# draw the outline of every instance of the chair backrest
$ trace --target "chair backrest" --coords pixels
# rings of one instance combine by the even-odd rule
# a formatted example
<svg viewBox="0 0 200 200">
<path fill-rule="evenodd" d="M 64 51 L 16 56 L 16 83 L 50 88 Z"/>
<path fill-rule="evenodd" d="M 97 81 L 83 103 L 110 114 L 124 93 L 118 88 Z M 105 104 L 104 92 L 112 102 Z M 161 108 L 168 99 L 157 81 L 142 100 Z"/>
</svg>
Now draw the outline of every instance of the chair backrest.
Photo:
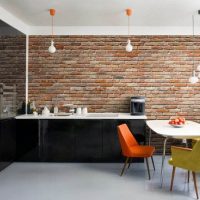
<svg viewBox="0 0 200 200">
<path fill-rule="evenodd" d="M 200 171 L 200 141 L 197 141 L 192 150 L 190 159 L 192 159 L 190 161 L 195 164 L 194 165 L 196 171 Z"/>
<path fill-rule="evenodd" d="M 139 145 L 135 138 L 131 132 L 126 124 L 123 124 L 118 126 L 118 134 L 121 147 L 123 155 L 126 156 L 128 156 L 130 153 L 130 147 L 133 146 L 137 146 Z"/>
</svg>

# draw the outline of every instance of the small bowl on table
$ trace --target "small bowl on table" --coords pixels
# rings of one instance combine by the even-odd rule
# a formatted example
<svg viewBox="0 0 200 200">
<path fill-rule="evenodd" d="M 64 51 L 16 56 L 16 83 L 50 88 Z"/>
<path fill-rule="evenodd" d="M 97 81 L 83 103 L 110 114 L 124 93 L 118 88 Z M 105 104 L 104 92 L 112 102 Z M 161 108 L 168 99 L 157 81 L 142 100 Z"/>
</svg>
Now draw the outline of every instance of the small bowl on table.
<svg viewBox="0 0 200 200">
<path fill-rule="evenodd" d="M 175 117 L 171 117 L 168 123 L 172 126 L 176 128 L 180 128 L 184 127 L 186 122 L 184 117 L 180 117 L 176 116 Z"/>
</svg>

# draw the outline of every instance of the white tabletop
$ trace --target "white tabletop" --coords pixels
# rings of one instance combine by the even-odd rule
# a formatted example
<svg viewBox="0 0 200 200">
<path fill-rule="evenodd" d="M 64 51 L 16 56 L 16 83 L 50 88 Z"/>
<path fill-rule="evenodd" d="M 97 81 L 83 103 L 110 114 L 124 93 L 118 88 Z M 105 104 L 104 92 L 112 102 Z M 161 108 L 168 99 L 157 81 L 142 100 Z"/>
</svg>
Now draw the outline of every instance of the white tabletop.
<svg viewBox="0 0 200 200">
<path fill-rule="evenodd" d="M 146 123 L 150 129 L 159 134 L 165 137 L 169 137 L 185 139 L 190 139 L 200 137 L 200 124 L 192 121 L 186 121 L 186 122 L 185 126 L 180 128 L 179 126 L 178 128 L 171 126 L 172 125 L 168 124 L 169 120 L 147 120 Z"/>
</svg>

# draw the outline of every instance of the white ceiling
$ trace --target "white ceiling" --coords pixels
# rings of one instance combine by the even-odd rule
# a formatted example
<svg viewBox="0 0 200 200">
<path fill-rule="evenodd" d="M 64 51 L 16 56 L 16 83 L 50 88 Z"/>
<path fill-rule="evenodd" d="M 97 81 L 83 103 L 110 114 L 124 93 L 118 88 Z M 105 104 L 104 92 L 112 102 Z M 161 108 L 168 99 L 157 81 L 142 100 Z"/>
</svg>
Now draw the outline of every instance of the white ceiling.
<svg viewBox="0 0 200 200">
<path fill-rule="evenodd" d="M 49 15 L 48 9 L 52 7 L 56 9 L 55 24 L 57 26 L 123 26 L 127 25 L 127 18 L 124 10 L 129 7 L 133 8 L 133 15 L 131 18 L 131 26 L 147 26 L 145 27 L 153 26 L 191 26 L 191 16 L 200 9 L 200 0 L 0 0 L 0 6 L 2 7 L 17 17 L 30 26 L 49 26 L 51 22 L 51 19 Z"/>
</svg>

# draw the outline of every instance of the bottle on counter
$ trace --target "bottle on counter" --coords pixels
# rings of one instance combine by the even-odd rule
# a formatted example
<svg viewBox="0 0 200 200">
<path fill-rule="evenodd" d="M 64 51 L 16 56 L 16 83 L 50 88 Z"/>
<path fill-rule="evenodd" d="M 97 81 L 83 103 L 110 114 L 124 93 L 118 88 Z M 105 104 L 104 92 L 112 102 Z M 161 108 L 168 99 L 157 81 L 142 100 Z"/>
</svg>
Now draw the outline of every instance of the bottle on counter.
<svg viewBox="0 0 200 200">
<path fill-rule="evenodd" d="M 31 113 L 37 112 L 36 111 L 35 100 L 34 102 L 33 100 L 30 104 L 30 109 Z"/>
<path fill-rule="evenodd" d="M 54 114 L 57 114 L 58 112 L 58 107 L 56 106 L 55 105 L 53 110 Z"/>
</svg>

